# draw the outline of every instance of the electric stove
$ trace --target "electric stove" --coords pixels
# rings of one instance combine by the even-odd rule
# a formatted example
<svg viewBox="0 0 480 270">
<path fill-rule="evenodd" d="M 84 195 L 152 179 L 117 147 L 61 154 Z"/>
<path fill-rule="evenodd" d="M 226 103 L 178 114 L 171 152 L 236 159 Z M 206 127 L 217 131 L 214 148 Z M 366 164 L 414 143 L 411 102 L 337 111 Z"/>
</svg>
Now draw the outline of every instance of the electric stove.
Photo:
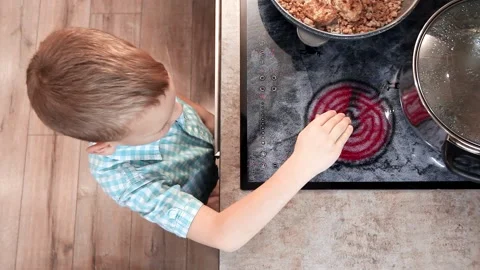
<svg viewBox="0 0 480 270">
<path fill-rule="evenodd" d="M 243 0 L 241 15 L 241 189 L 254 189 L 267 180 L 292 153 L 297 135 L 317 114 L 332 109 L 350 116 L 355 129 L 336 164 L 310 181 L 304 189 L 392 189 L 479 188 L 479 184 L 472 183 L 448 171 L 444 166 L 438 146 L 445 137 L 439 130 L 423 108 L 416 94 L 411 67 L 414 44 L 423 25 L 432 14 L 448 1 L 434 0 L 422 0 L 413 12 L 402 23 L 380 35 L 359 40 L 331 40 L 317 48 L 308 47 L 298 39 L 295 27 L 280 14 L 270 0 Z"/>
</svg>

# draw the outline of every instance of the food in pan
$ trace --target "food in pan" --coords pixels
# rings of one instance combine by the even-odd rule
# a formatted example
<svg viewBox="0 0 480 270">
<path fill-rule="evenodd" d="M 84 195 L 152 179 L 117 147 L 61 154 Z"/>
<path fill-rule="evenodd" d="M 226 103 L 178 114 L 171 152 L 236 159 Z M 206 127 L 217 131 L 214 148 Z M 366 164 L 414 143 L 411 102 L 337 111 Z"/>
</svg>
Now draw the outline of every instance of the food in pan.
<svg viewBox="0 0 480 270">
<path fill-rule="evenodd" d="M 353 34 L 371 32 L 388 24 L 398 17 L 402 4 L 402 0 L 277 0 L 281 6 L 293 16 L 304 23 L 312 27 L 328 32 L 342 34 Z"/>
</svg>

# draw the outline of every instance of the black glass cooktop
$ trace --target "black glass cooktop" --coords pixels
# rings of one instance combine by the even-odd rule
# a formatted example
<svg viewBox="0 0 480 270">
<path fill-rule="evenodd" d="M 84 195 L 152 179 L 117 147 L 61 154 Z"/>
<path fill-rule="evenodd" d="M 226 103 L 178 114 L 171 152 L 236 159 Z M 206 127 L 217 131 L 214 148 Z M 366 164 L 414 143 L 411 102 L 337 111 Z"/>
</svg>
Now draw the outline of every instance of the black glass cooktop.
<svg viewBox="0 0 480 270">
<path fill-rule="evenodd" d="M 422 0 L 413 13 L 397 26 L 380 35 L 356 41 L 330 41 L 318 48 L 307 47 L 298 39 L 295 28 L 280 14 L 269 0 L 243 0 L 242 4 L 241 33 L 241 189 L 254 189 L 269 178 L 291 154 L 298 134 L 315 114 L 331 109 L 346 113 L 352 118 L 355 131 L 345 147 L 338 162 L 331 168 L 313 179 L 306 185 L 305 189 L 377 189 L 396 188 L 400 189 L 417 188 L 480 188 L 477 184 L 465 180 L 447 170 L 442 161 L 440 151 L 423 141 L 418 131 L 432 126 L 430 117 L 422 108 L 414 87 L 411 66 L 414 44 L 423 25 L 431 15 L 447 1 L 433 0 Z"/>
</svg>

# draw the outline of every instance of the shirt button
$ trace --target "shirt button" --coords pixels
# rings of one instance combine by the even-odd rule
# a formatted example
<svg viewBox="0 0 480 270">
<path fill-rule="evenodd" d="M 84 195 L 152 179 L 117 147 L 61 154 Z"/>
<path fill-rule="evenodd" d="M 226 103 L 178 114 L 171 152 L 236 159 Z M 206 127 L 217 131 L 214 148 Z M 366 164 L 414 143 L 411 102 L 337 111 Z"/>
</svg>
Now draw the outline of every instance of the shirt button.
<svg viewBox="0 0 480 270">
<path fill-rule="evenodd" d="M 171 209 L 168 212 L 168 218 L 171 219 L 176 219 L 176 218 L 178 214 L 179 210 L 175 208 Z"/>
</svg>

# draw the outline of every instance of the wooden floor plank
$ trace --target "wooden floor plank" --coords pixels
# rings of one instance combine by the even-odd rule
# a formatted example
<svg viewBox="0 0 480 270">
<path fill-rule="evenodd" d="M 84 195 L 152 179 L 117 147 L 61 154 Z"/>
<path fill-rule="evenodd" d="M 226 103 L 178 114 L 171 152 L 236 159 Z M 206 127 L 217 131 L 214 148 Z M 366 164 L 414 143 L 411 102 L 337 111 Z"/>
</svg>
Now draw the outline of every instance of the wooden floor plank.
<svg viewBox="0 0 480 270">
<path fill-rule="evenodd" d="M 52 32 L 56 30 L 71 26 L 85 27 L 89 27 L 90 7 L 90 0 L 45 0 L 40 2 L 40 8 L 37 46 Z M 32 109 L 30 117 L 29 134 L 32 135 L 49 135 L 53 134 L 53 131 L 46 127 L 37 117 Z"/>
<path fill-rule="evenodd" d="M 190 98 L 191 61 L 192 51 L 191 43 L 192 21 L 192 0 L 143 0 L 142 23 L 142 31 L 140 43 L 140 47 L 151 53 L 154 58 L 166 65 L 173 79 L 176 90 Z"/>
<path fill-rule="evenodd" d="M 218 249 L 211 248 L 195 242 L 188 240 L 187 263 L 187 268 L 188 270 L 219 269 L 219 253 Z"/>
<path fill-rule="evenodd" d="M 18 251 L 16 263 L 18 269 L 72 269 L 76 199 L 76 194 L 78 178 L 79 150 L 79 141 L 63 136 L 30 136 L 28 140 L 25 173 L 24 188 L 22 200 L 18 246 Z"/>
<path fill-rule="evenodd" d="M 128 41 L 137 46 L 138 46 L 140 37 L 141 14 L 93 14 L 91 17 L 91 27 L 105 31 L 113 34 Z"/>
<path fill-rule="evenodd" d="M 103 191 L 99 190 L 97 194 L 97 211 L 95 215 L 94 236 L 94 246 L 95 254 L 94 258 L 95 262 L 95 269 L 111 269 L 120 270 L 129 268 L 129 258 L 131 230 L 131 212 L 129 209 L 119 207 L 111 198 L 106 195 Z"/>
<path fill-rule="evenodd" d="M 130 269 L 182 269 L 186 269 L 186 241 L 172 234 L 166 232 L 156 224 L 148 222 L 138 215 L 134 214 L 132 226 L 132 235 Z"/>
<path fill-rule="evenodd" d="M 90 269 L 95 269 L 95 217 L 97 206 L 97 182 L 94 180 L 89 171 L 88 155 L 85 149 L 87 148 L 88 143 L 82 141 L 80 148 L 80 158 L 79 175 L 77 197 L 77 204 L 76 217 L 74 250 L 73 269 L 83 270 Z"/>
<path fill-rule="evenodd" d="M 130 260 L 131 219 L 132 214 L 129 209 L 120 207 L 100 189 L 97 193 L 97 211 L 95 215 L 94 235 L 95 265 L 96 269 L 128 269 Z M 132 43 L 138 45 L 140 30 L 140 14 L 93 14 L 91 17 L 91 27 L 96 28 L 111 33 Z"/>
<path fill-rule="evenodd" d="M 0 141 L 2 145 L 0 152 L 1 159 L 0 166 L 0 234 L 0 269 L 14 269 L 17 246 L 21 199 L 22 193 L 29 112 L 30 108 L 26 92 L 25 79 L 25 70 L 29 60 L 34 51 L 37 33 L 38 13 L 38 1 L 25 0 L 22 7 L 22 1 L 12 0 L 1 0 L 0 5 L 0 61 L 3 65 L 0 69 Z"/>
<path fill-rule="evenodd" d="M 89 25 L 91 6 L 91 0 L 67 0 L 67 19 L 66 26 L 71 27 L 69 26 L 82 27 L 88 27 Z"/>
<path fill-rule="evenodd" d="M 120 0 L 122 1 L 116 0 L 92 0 L 92 10 L 91 10 L 93 14 L 98 13 L 140 13 L 142 9 L 142 0 Z"/>
<path fill-rule="evenodd" d="M 135 213 L 132 218 L 132 239 L 130 251 L 130 269 L 163 269 L 159 267 L 162 265 L 165 258 L 163 242 L 164 234 L 163 230 L 159 226 L 144 219 Z"/>
<path fill-rule="evenodd" d="M 140 46 L 165 65 L 170 72 L 175 89 L 186 96 L 191 96 L 192 57 L 192 43 L 197 42 L 192 40 L 192 24 L 193 2 L 189 0 L 176 1 L 172 0 L 157 1 L 153 0 L 143 0 L 142 22 Z M 132 234 L 143 238 L 142 242 L 132 245 L 132 259 L 135 258 L 131 265 L 133 269 L 138 269 L 136 265 L 149 268 L 154 267 L 159 260 L 164 267 L 159 269 L 187 269 L 187 241 L 176 237 L 150 224 L 135 220 L 132 226 Z M 152 250 L 148 245 L 153 245 L 153 256 L 145 256 L 152 253 L 147 251 L 143 256 L 136 250 Z"/>
<path fill-rule="evenodd" d="M 214 53 L 215 45 L 215 0 L 193 0 L 193 9 L 192 18 L 193 22 L 192 33 L 192 63 L 191 86 L 191 100 L 203 106 L 208 110 L 213 113 L 215 108 L 214 77 L 214 63 L 215 57 Z M 188 241 L 187 250 L 187 269 L 192 270 L 215 269 L 219 269 L 219 251 L 215 249 L 196 243 L 192 241 Z M 219 208 L 218 202 L 213 206 L 217 211 Z"/>
<path fill-rule="evenodd" d="M 203 106 L 209 111 L 213 113 L 215 104 L 214 105 L 215 95 L 214 87 L 215 35 L 215 0 L 193 0 L 192 29 L 192 56 L 191 93 L 191 99 Z"/>
</svg>

